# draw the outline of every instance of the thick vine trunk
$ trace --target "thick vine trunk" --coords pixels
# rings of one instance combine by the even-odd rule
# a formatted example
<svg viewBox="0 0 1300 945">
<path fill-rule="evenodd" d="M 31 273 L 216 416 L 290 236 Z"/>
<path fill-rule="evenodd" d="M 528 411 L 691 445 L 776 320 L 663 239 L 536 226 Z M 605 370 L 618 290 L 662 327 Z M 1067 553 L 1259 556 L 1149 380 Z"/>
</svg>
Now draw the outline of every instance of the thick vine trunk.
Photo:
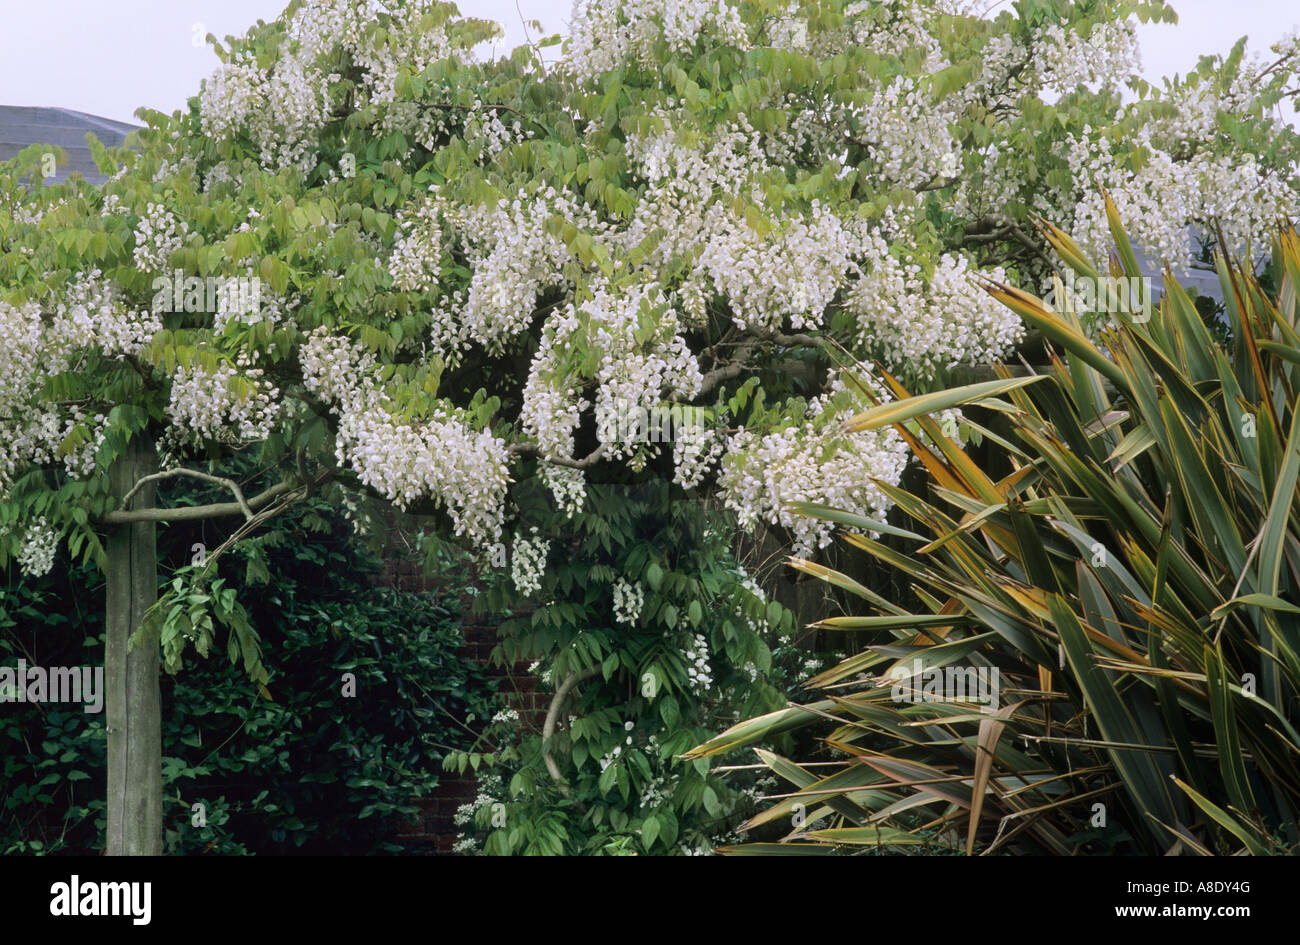
<svg viewBox="0 0 1300 945">
<path fill-rule="evenodd" d="M 114 526 L 108 535 L 107 602 L 105 665 L 108 771 L 107 802 L 108 855 L 162 855 L 161 713 L 159 679 L 159 648 L 156 642 L 145 643 L 128 651 L 129 639 L 157 597 L 156 525 L 153 521 Z M 139 479 L 157 470 L 155 447 L 144 434 L 138 434 L 109 470 L 112 492 L 121 499 Z M 156 490 L 152 483 L 137 492 L 132 508 L 152 507 Z"/>
</svg>

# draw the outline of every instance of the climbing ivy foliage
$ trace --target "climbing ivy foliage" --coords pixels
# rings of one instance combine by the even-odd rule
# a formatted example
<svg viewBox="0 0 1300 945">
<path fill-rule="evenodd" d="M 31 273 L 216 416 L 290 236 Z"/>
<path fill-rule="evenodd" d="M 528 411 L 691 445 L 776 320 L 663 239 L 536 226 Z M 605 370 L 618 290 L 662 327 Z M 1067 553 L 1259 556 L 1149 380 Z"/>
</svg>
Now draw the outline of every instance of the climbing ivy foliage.
<svg viewBox="0 0 1300 945">
<path fill-rule="evenodd" d="M 425 846 L 401 837 L 443 776 L 441 761 L 449 752 L 469 746 L 491 709 L 493 692 L 484 670 L 460 653 L 465 612 L 457 595 L 463 582 L 425 593 L 384 591 L 372 586 L 380 566 L 337 509 L 318 497 L 299 503 L 221 560 L 219 578 L 247 607 L 248 621 L 275 645 L 267 655 L 267 682 L 261 687 L 217 655 L 191 660 L 183 673 L 162 678 L 162 770 L 166 853 L 191 855 L 427 853 Z M 105 715 L 77 704 L 8 703 L 0 719 L 0 853 L 97 855 L 105 847 Z M 73 666 L 100 662 L 105 625 L 104 602 L 94 567 L 61 560 L 41 579 L 23 578 L 14 566 L 0 572 L 0 662 Z M 215 528 L 196 524 L 165 529 L 159 544 L 160 568 L 171 574 L 191 568 L 193 542 L 212 538 Z M 175 486 L 175 497 L 195 502 L 219 501 L 219 488 L 190 485 Z M 248 464 L 236 462 L 231 471 L 247 472 Z"/>
<path fill-rule="evenodd" d="M 360 510 L 372 499 L 439 516 L 442 530 L 485 558 L 509 545 L 520 595 L 538 593 L 540 545 L 510 487 L 535 476 L 575 537 L 596 507 L 590 484 L 653 472 L 687 491 L 711 490 L 743 526 L 780 525 L 805 555 L 830 542 L 832 529 L 791 513 L 791 502 L 819 502 L 879 520 L 910 458 L 905 441 L 890 430 L 846 432 L 840 423 L 885 392 L 843 388 L 828 369 L 829 349 L 888 366 L 914 391 L 943 383 L 950 368 L 1010 355 L 1023 338 L 1021 322 L 974 284 L 978 274 L 1039 289 L 1061 261 L 1031 226 L 1037 213 L 1067 228 L 1088 251 L 1105 249 L 1103 185 L 1124 217 L 1154 219 L 1141 249 L 1178 270 L 1197 258 L 1188 230 L 1223 218 L 1223 237 L 1243 249 L 1296 200 L 1300 141 L 1275 108 L 1296 90 L 1296 36 L 1257 57 L 1242 46 L 1159 88 L 1137 78 L 1136 23 L 1175 19 L 1160 0 L 1021 0 L 989 10 L 963 0 L 687 0 L 666 5 L 578 0 L 569 39 L 547 38 L 495 57 L 480 54 L 500 28 L 429 0 L 292 0 L 280 17 L 212 45 L 222 63 L 181 112 L 148 112 L 129 149 L 92 148 L 107 183 L 40 186 L 47 148 L 36 145 L 0 167 L 0 560 L 43 574 L 58 550 L 103 567 L 102 523 L 117 510 L 105 473 L 136 437 L 156 446 L 164 469 L 245 454 L 283 479 L 258 516 L 313 493 Z M 598 634 L 626 633 L 643 614 L 670 640 L 691 610 L 684 586 L 668 583 L 669 603 L 654 603 L 660 562 L 609 539 L 620 572 L 588 586 L 619 619 L 580 644 L 531 648 L 567 662 L 622 652 Z M 256 676 L 237 607 L 209 569 L 171 588 L 156 608 L 172 669 L 189 646 L 212 646 L 208 607 Z M 629 434 L 644 414 L 676 404 L 701 408 L 699 429 L 665 442 Z M 627 650 L 618 665 L 627 674 L 643 657 Z"/>
</svg>

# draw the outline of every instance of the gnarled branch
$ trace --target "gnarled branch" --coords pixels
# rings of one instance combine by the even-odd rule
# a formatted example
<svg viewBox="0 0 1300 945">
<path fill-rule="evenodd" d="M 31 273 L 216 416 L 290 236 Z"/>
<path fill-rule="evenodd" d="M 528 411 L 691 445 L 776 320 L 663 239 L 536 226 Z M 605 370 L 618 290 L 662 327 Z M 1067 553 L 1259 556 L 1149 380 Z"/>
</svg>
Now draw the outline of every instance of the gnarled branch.
<svg viewBox="0 0 1300 945">
<path fill-rule="evenodd" d="M 238 484 L 229 478 L 221 477 L 182 467 L 178 467 L 149 475 L 136 482 L 123 498 L 121 504 L 125 510 L 138 491 L 151 482 L 185 476 L 220 485 L 230 490 L 234 495 L 246 519 L 251 519 L 253 514 Z"/>
<path fill-rule="evenodd" d="M 746 335 L 746 340 L 740 343 L 734 356 L 726 362 L 704 374 L 700 390 L 701 395 L 709 393 L 720 384 L 737 377 L 749 367 L 749 359 L 761 342 L 770 342 L 785 348 L 802 347 L 816 348 L 823 344 L 823 339 L 804 333 L 794 333 L 788 334 L 778 331 L 759 332 L 750 330 Z"/>
<path fill-rule="evenodd" d="M 577 684 L 593 676 L 599 671 L 594 667 L 581 671 L 571 671 L 557 688 L 551 701 L 543 727 L 542 736 L 543 749 L 542 753 L 545 766 L 562 794 L 568 796 L 569 788 L 552 755 L 549 742 L 553 735 L 561 707 L 571 691 Z"/>
<path fill-rule="evenodd" d="M 247 522 L 255 519 L 254 513 L 282 495 L 303 487 L 313 488 L 328 479 L 332 472 L 328 470 L 304 484 L 284 481 L 272 486 L 250 499 L 244 501 L 241 493 L 236 493 L 241 501 L 171 508 L 151 508 L 131 510 L 119 509 L 107 513 L 99 519 L 101 524 L 118 525 L 149 521 L 156 522 L 194 521 L 233 515 L 244 515 Z M 142 480 L 133 487 L 127 495 L 128 500 L 146 480 Z M 218 477 L 210 477 L 205 474 L 198 474 L 197 478 L 206 478 L 222 482 Z M 186 474 L 171 470 L 171 474 Z M 192 469 L 185 472 L 193 475 Z"/>
<path fill-rule="evenodd" d="M 514 456 L 529 455 L 538 455 L 539 459 L 545 463 L 577 469 L 585 469 L 595 465 L 604 455 L 605 445 L 601 444 L 585 457 L 578 459 L 542 455 L 538 444 L 528 443 L 516 443 L 508 446 L 508 452 Z"/>
</svg>

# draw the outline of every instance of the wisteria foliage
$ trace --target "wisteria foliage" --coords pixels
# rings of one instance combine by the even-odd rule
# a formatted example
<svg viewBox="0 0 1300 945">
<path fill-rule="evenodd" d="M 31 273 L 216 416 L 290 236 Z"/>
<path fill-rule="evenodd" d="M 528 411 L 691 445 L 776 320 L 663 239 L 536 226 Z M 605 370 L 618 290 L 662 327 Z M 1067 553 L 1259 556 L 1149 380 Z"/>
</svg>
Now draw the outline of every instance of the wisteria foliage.
<svg viewBox="0 0 1300 945">
<path fill-rule="evenodd" d="M 975 285 L 977 275 L 1039 287 L 1055 261 L 1031 225 L 1041 214 L 1099 250 L 1106 241 L 1101 186 L 1148 237 L 1147 254 L 1180 270 L 1194 263 L 1188 227 L 1224 218 L 1238 247 L 1254 243 L 1297 200 L 1296 137 L 1276 109 L 1295 88 L 1296 37 L 1255 58 L 1241 49 L 1161 88 L 1138 80 L 1137 22 L 1173 18 L 1163 2 L 1001 4 L 990 13 L 962 0 L 772 2 L 768 0 L 577 1 L 568 40 L 546 39 L 493 59 L 482 52 L 501 30 L 431 0 L 294 0 L 280 18 L 215 46 L 222 63 L 182 114 L 149 113 L 134 150 L 96 153 L 110 180 L 102 189 L 34 184 L 39 148 L 0 170 L 0 479 L 6 492 L 1 553 L 39 571 L 56 537 L 90 554 L 98 547 L 90 519 L 109 505 L 96 479 L 130 436 L 149 430 L 171 464 L 255 444 L 292 479 L 316 468 L 402 506 L 440 508 L 466 542 L 487 550 L 511 530 L 510 481 L 538 470 L 563 508 L 582 509 L 585 476 L 600 462 L 659 468 L 685 486 L 715 485 L 743 522 L 786 525 L 803 552 L 826 543 L 830 532 L 789 516 L 789 502 L 822 500 L 878 516 L 888 509 L 877 481 L 897 482 L 909 457 L 898 437 L 841 434 L 837 420 L 862 407 L 826 367 L 829 346 L 928 384 L 953 367 L 1011 355 L 1022 326 Z M 160 313 L 149 306 L 151 281 L 169 274 L 261 278 L 268 318 L 235 317 L 225 309 Z M 710 435 L 672 444 L 602 437 L 596 416 L 687 403 L 705 407 Z M 524 535 L 518 545 L 518 585 L 531 588 L 547 556 Z M 619 613 L 637 613 L 636 587 L 618 588 Z"/>
</svg>

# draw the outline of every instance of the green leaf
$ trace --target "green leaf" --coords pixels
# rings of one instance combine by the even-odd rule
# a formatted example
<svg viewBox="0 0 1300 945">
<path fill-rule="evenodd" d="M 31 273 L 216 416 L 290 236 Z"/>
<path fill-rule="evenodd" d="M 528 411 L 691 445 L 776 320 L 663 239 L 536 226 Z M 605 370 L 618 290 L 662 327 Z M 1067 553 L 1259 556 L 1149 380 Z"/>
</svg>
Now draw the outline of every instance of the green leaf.
<svg viewBox="0 0 1300 945">
<path fill-rule="evenodd" d="M 1282 560 L 1288 535 L 1294 540 L 1294 533 L 1289 528 L 1300 468 L 1300 409 L 1293 409 L 1291 426 L 1287 441 L 1285 457 L 1259 538 L 1259 555 L 1260 591 L 1274 597 L 1278 594 Z"/>
<path fill-rule="evenodd" d="M 1217 648 L 1205 647 L 1206 674 L 1220 766 L 1229 798 L 1239 810 L 1250 811 L 1256 808 L 1243 758 L 1243 750 L 1222 649 L 1221 645 Z"/>
<path fill-rule="evenodd" d="M 645 579 L 652 590 L 659 591 L 662 583 L 663 575 L 663 570 L 657 563 L 651 562 L 646 569 L 645 574 Z"/>
<path fill-rule="evenodd" d="M 641 838 L 644 849 L 650 853 L 656 839 L 659 835 L 661 826 L 657 816 L 652 815 L 643 822 L 641 833 Z"/>
<path fill-rule="evenodd" d="M 901 423 L 919 416 L 924 416 L 964 404 L 983 400 L 1045 380 L 1044 375 L 1033 375 L 1028 377 L 991 381 L 910 397 L 902 400 L 884 403 L 871 408 L 846 421 L 843 428 L 845 432 L 869 431 Z"/>
<path fill-rule="evenodd" d="M 1173 782 L 1190 797 L 1194 803 L 1217 823 L 1241 841 L 1252 855 L 1260 856 L 1269 854 L 1268 849 L 1242 824 L 1221 808 L 1214 804 L 1181 780 L 1175 777 Z"/>
<path fill-rule="evenodd" d="M 714 789 L 710 786 L 706 786 L 702 795 L 702 801 L 705 808 L 709 815 L 714 817 L 718 817 L 722 815 L 724 808 Z"/>
<path fill-rule="evenodd" d="M 1092 649 L 1081 625 L 1059 594 L 1048 596 L 1049 607 L 1073 674 L 1106 741 L 1128 745 L 1143 744 L 1143 738 L 1135 722 L 1120 697 L 1116 687 L 1094 661 Z M 1106 749 L 1112 762 L 1123 778 L 1123 784 L 1142 808 L 1164 824 L 1180 821 L 1168 792 L 1163 772 L 1150 753 L 1121 749 Z"/>
</svg>

